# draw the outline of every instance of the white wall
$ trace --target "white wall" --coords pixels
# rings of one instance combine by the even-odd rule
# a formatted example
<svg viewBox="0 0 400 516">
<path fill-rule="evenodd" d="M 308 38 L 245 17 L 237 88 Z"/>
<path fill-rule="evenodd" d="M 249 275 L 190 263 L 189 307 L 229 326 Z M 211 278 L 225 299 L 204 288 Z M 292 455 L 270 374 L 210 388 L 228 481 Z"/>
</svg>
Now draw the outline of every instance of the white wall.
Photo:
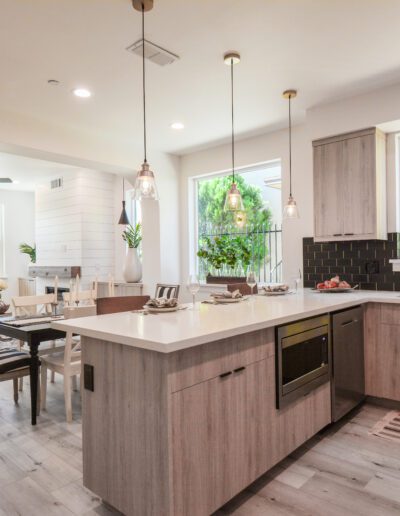
<svg viewBox="0 0 400 516">
<path fill-rule="evenodd" d="M 41 121 L 15 113 L 4 112 L 0 112 L 0 151 L 69 164 L 83 168 L 123 175 L 133 183 L 136 172 L 142 162 L 143 152 L 141 142 L 136 144 L 128 139 L 124 141 L 114 140 L 111 135 L 100 133 L 94 137 L 76 130 L 69 130 L 62 126 L 51 126 Z M 150 146 L 148 152 L 150 164 L 155 173 L 160 196 L 159 215 L 156 222 L 159 226 L 155 234 L 151 231 L 144 237 L 150 239 L 159 231 L 160 252 L 156 258 L 157 266 L 146 268 L 149 277 L 144 279 L 152 284 L 158 281 L 178 282 L 180 273 L 179 205 L 179 173 L 180 161 L 179 157 L 156 151 Z M 120 279 L 125 248 L 115 229 L 115 277 Z M 117 222 L 120 216 L 121 204 L 121 189 L 116 185 L 114 193 L 110 192 L 116 201 L 114 212 Z"/>
<path fill-rule="evenodd" d="M 180 207 L 179 202 L 179 171 L 180 161 L 178 157 L 162 153 L 152 153 L 151 167 L 155 174 L 157 186 L 160 198 L 159 202 L 148 201 L 142 205 L 143 241 L 142 245 L 143 279 L 145 293 L 152 294 L 156 283 L 160 282 L 167 283 L 179 283 L 180 275 L 180 245 L 179 222 Z M 122 270 L 126 248 L 121 236 L 123 228 L 117 224 L 121 212 L 122 190 L 122 177 L 117 180 L 114 193 L 115 201 L 115 268 L 114 275 L 117 280 L 122 280 Z M 136 173 L 125 174 L 125 189 L 133 188 Z"/>
<path fill-rule="evenodd" d="M 293 193 L 298 202 L 301 216 L 299 220 L 283 221 L 283 231 L 284 277 L 287 281 L 293 276 L 297 275 L 298 269 L 302 267 L 302 237 L 312 235 L 312 170 L 309 166 L 311 152 L 307 138 L 307 132 L 304 126 L 293 127 L 293 146 L 292 161 Z M 230 145 L 227 144 L 187 155 L 181 158 L 181 208 L 182 212 L 181 221 L 182 255 L 181 280 L 185 281 L 189 273 L 190 265 L 190 253 L 195 243 L 189 241 L 189 230 L 194 218 L 188 203 L 190 195 L 189 191 L 193 182 L 192 177 L 230 169 Z M 237 168 L 280 159 L 282 163 L 282 203 L 286 202 L 289 193 L 288 146 L 288 133 L 286 129 L 276 132 L 236 142 L 236 158 Z"/>
<path fill-rule="evenodd" d="M 293 193 L 299 207 L 300 220 L 285 221 L 283 225 L 283 243 L 284 279 L 289 282 L 302 266 L 302 237 L 313 236 L 313 179 L 312 140 L 328 136 L 373 126 L 380 126 L 385 130 L 385 124 L 400 119 L 400 83 L 361 95 L 330 103 L 326 105 L 313 107 L 307 111 L 305 125 L 293 127 Z M 193 220 L 193 214 L 188 203 L 190 195 L 191 177 L 230 169 L 230 145 L 226 144 L 184 156 L 181 160 L 181 183 L 180 187 L 181 205 L 182 260 L 181 279 L 186 278 L 189 272 L 190 256 L 194 243 L 189 241 L 190 232 L 189 227 Z M 282 159 L 283 204 L 288 197 L 288 146 L 287 129 L 236 142 L 236 159 L 238 168 L 278 158 Z M 391 135 L 388 139 L 388 179 L 387 183 L 388 199 L 388 231 L 396 231 L 398 227 L 396 223 L 396 193 L 398 189 L 394 152 L 395 146 L 395 138 Z"/>
<path fill-rule="evenodd" d="M 5 209 L 5 269 L 8 285 L 8 289 L 2 293 L 2 298 L 9 303 L 11 297 L 18 295 L 18 277 L 26 277 L 30 260 L 27 255 L 22 255 L 19 251 L 19 245 L 24 242 L 32 245 L 35 241 L 34 193 L 30 192 L 16 192 L 0 190 L 0 204 L 3 204 Z"/>
<path fill-rule="evenodd" d="M 114 264 L 114 189 L 115 175 L 84 169 L 72 169 L 62 174 L 63 184 L 60 188 L 51 189 L 50 186 L 39 188 L 36 193 L 36 226 L 37 264 L 53 266 L 58 265 L 81 266 L 81 275 L 85 285 L 96 276 L 106 279 L 113 270 Z"/>
</svg>

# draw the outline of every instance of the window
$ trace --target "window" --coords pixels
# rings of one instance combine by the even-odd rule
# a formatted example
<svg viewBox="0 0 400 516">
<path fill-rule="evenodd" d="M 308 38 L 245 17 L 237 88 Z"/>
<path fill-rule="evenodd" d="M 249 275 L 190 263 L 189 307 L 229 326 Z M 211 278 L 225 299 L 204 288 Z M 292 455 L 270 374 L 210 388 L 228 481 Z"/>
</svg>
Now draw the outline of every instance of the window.
<svg viewBox="0 0 400 516">
<path fill-rule="evenodd" d="M 141 223 L 142 220 L 141 205 L 140 201 L 136 201 L 134 198 L 134 189 L 130 189 L 125 192 L 125 197 L 127 214 L 131 225 L 135 226 L 139 222 Z"/>
<path fill-rule="evenodd" d="M 250 266 L 256 271 L 259 282 L 281 281 L 282 257 L 281 226 L 282 222 L 281 183 L 281 161 L 276 161 L 252 167 L 244 168 L 237 172 L 237 184 L 242 196 L 245 208 L 244 213 L 227 213 L 223 210 L 226 193 L 232 180 L 231 173 L 195 178 L 195 211 L 196 253 L 200 250 L 201 256 L 195 258 L 197 272 L 203 281 L 207 275 L 216 276 L 244 276 L 246 267 Z"/>
</svg>

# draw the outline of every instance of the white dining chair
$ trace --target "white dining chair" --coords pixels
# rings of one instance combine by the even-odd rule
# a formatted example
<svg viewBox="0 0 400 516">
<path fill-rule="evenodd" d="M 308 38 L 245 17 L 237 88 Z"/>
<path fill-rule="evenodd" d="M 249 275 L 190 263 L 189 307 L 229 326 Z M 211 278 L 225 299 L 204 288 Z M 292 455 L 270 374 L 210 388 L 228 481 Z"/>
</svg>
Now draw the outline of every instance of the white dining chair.
<svg viewBox="0 0 400 516">
<path fill-rule="evenodd" d="M 12 298 L 11 303 L 13 315 L 17 317 L 40 315 L 51 315 L 53 306 L 55 305 L 55 293 L 38 295 L 28 296 L 16 296 Z M 64 347 L 63 341 L 57 341 L 51 340 L 47 346 L 40 345 L 38 352 L 39 356 L 62 351 Z M 23 341 L 19 341 L 19 349 L 22 350 L 27 348 Z M 19 381 L 19 390 L 23 391 L 23 378 L 21 377 Z M 54 381 L 54 374 L 52 377 L 52 381 Z"/>
<path fill-rule="evenodd" d="M 71 393 L 73 385 L 73 378 L 81 374 L 81 357 L 80 340 L 77 341 L 71 330 L 66 333 L 64 352 L 41 357 L 41 409 L 46 410 L 47 382 L 47 369 L 53 373 L 57 373 L 63 375 L 64 385 L 64 394 L 66 417 L 67 422 L 72 422 L 72 402 Z M 78 306 L 76 307 L 64 307 L 64 314 L 65 319 L 79 318 L 96 315 L 96 306 Z M 81 377 L 81 385 L 82 383 L 82 375 Z"/>
</svg>

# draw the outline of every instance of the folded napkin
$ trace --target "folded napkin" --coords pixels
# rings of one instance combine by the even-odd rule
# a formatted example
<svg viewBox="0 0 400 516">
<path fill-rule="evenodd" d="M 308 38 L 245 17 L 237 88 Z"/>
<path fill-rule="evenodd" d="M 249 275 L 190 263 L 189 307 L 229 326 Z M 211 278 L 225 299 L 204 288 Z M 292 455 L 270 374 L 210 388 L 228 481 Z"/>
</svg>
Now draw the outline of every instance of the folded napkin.
<svg viewBox="0 0 400 516">
<path fill-rule="evenodd" d="M 271 285 L 266 285 L 261 288 L 266 292 L 284 292 L 289 290 L 289 286 L 286 284 L 275 284 Z"/>
<path fill-rule="evenodd" d="M 234 290 L 236 291 L 230 292 L 231 291 L 217 292 L 211 293 L 211 297 L 213 297 L 215 299 L 219 299 L 223 298 L 228 299 L 237 299 L 243 297 L 239 290 Z"/>
<path fill-rule="evenodd" d="M 172 298 L 168 299 L 164 297 L 160 297 L 162 298 L 155 298 L 151 299 L 147 302 L 145 306 L 147 306 L 157 308 L 172 308 L 177 306 L 178 302 L 177 298 Z"/>
</svg>

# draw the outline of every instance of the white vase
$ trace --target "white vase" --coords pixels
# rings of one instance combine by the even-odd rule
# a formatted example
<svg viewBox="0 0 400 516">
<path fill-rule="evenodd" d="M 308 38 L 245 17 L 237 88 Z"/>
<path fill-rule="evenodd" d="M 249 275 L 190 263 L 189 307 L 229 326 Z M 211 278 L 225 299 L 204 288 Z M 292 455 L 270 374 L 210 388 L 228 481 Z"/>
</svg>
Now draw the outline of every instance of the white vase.
<svg viewBox="0 0 400 516">
<path fill-rule="evenodd" d="M 137 249 L 128 247 L 125 259 L 123 270 L 123 274 L 124 280 L 128 283 L 135 283 L 139 282 L 142 278 L 142 265 L 138 255 Z"/>
</svg>

